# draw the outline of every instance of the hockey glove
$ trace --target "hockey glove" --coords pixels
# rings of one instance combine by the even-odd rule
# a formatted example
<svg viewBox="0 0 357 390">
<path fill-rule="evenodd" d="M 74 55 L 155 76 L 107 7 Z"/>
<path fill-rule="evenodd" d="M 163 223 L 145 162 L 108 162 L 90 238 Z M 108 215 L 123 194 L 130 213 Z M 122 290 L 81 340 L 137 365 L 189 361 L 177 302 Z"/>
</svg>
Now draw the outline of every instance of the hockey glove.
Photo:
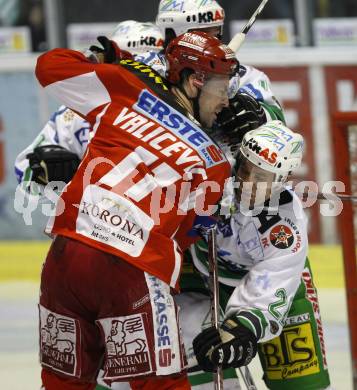
<svg viewBox="0 0 357 390">
<path fill-rule="evenodd" d="M 239 93 L 230 101 L 229 107 L 223 109 L 217 116 L 216 125 L 222 137 L 225 138 L 228 144 L 236 144 L 241 143 L 243 137 L 248 131 L 256 129 L 267 121 L 266 115 L 262 107 L 257 100 L 247 94 Z"/>
<path fill-rule="evenodd" d="M 117 63 L 123 59 L 131 59 L 134 57 L 127 51 L 121 50 L 115 42 L 111 40 L 104 36 L 98 36 L 97 39 L 103 48 L 93 45 L 88 49 L 95 53 L 99 58 L 98 54 L 102 56 L 103 60 L 98 62 L 111 63 Z"/>
<path fill-rule="evenodd" d="M 45 145 L 34 148 L 34 151 L 26 156 L 29 161 L 29 165 L 32 170 L 32 180 L 40 184 L 45 185 L 52 181 L 61 181 L 67 183 L 71 180 L 77 170 L 80 161 L 77 155 L 58 145 Z"/>
<path fill-rule="evenodd" d="M 256 354 L 257 350 L 257 340 L 254 334 L 247 328 L 239 323 L 234 319 L 231 318 L 224 321 L 219 331 L 215 327 L 211 327 L 201 332 L 193 341 L 193 349 L 199 364 L 204 371 L 215 372 L 219 366 L 224 369 L 233 367 L 236 368 L 243 366 L 248 365 Z"/>
</svg>

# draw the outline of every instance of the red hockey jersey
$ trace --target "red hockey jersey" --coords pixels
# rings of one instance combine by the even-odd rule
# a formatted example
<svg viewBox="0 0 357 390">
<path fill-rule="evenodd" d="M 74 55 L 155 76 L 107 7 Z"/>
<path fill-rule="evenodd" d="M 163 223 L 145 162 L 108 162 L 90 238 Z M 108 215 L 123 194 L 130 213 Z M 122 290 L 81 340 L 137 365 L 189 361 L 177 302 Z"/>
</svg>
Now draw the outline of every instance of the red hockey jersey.
<svg viewBox="0 0 357 390">
<path fill-rule="evenodd" d="M 92 124 L 93 135 L 76 175 L 66 187 L 57 203 L 56 216 L 50 219 L 45 231 L 70 237 L 120 257 L 137 267 L 160 278 L 176 288 L 182 261 L 182 251 L 189 242 L 187 234 L 192 227 L 195 216 L 206 211 L 208 205 L 215 205 L 221 196 L 225 179 L 229 177 L 230 169 L 222 151 L 218 147 L 200 127 L 176 102 L 164 80 L 147 66 L 131 60 L 123 60 L 120 65 L 104 64 L 93 64 L 78 52 L 65 49 L 56 49 L 39 56 L 35 74 L 44 88 L 55 98 L 78 113 Z"/>
</svg>

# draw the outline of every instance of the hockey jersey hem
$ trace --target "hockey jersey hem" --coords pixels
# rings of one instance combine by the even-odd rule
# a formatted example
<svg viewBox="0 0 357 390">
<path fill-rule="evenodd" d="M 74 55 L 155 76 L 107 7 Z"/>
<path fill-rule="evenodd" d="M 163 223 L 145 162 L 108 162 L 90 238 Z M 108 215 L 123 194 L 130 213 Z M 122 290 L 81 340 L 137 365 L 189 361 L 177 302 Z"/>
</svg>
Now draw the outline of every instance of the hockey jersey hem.
<svg viewBox="0 0 357 390">
<path fill-rule="evenodd" d="M 166 273 L 159 273 L 157 267 L 150 267 L 143 263 L 132 258 L 130 256 L 126 257 L 124 253 L 123 256 L 118 256 L 117 250 L 116 250 L 108 245 L 106 245 L 96 242 L 95 243 L 89 238 L 80 235 L 68 230 L 63 229 L 59 229 L 53 230 L 49 232 L 45 229 L 47 234 L 63 236 L 80 242 L 93 248 L 101 250 L 112 255 L 120 260 L 123 260 L 149 274 L 157 277 L 168 285 L 173 288 L 179 293 L 179 288 L 178 281 L 172 285 L 171 280 L 173 278 L 168 278 Z M 181 262 L 180 269 L 182 266 L 182 258 Z"/>
</svg>

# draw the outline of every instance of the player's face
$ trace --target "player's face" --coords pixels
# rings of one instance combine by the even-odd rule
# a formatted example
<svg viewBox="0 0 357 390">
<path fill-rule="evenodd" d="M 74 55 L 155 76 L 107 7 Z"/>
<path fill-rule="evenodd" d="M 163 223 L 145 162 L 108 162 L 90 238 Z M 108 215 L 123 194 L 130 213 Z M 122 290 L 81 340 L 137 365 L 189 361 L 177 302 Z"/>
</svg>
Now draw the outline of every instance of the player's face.
<svg viewBox="0 0 357 390">
<path fill-rule="evenodd" d="M 202 87 L 198 102 L 199 106 L 200 120 L 202 125 L 207 128 L 211 128 L 213 124 L 216 119 L 218 114 L 224 107 L 228 107 L 229 104 L 228 95 L 229 77 L 227 76 L 215 75 L 207 80 Z"/>
<path fill-rule="evenodd" d="M 237 201 L 247 208 L 252 209 L 256 206 L 260 206 L 267 200 L 270 198 L 273 187 L 275 190 L 276 183 L 274 182 L 275 178 L 275 174 L 258 167 L 243 157 L 244 158 L 238 159 L 238 167 L 236 175 L 236 180 L 239 185 L 238 189 L 236 191 L 236 195 Z M 279 188 L 281 185 L 279 182 Z"/>
</svg>

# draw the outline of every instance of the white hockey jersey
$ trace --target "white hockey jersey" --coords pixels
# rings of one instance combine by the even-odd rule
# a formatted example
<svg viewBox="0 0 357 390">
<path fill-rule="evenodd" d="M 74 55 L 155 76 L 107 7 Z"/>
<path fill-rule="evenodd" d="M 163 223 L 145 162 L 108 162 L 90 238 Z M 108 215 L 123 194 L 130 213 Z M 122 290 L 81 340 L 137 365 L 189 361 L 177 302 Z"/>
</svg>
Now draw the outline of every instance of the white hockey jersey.
<svg viewBox="0 0 357 390">
<path fill-rule="evenodd" d="M 220 283 L 236 287 L 228 302 L 226 310 L 226 317 L 235 314 L 239 320 L 251 329 L 256 335 L 260 342 L 274 338 L 280 333 L 292 301 L 299 285 L 307 254 L 308 245 L 307 226 L 307 221 L 300 199 L 290 189 L 282 192 L 278 209 L 268 209 L 256 216 L 246 216 L 238 210 L 226 221 L 219 223 L 217 231 L 217 240 L 219 279 Z M 207 245 L 202 241 L 193 246 L 191 252 L 195 265 L 201 273 L 208 275 L 207 266 Z"/>
</svg>

